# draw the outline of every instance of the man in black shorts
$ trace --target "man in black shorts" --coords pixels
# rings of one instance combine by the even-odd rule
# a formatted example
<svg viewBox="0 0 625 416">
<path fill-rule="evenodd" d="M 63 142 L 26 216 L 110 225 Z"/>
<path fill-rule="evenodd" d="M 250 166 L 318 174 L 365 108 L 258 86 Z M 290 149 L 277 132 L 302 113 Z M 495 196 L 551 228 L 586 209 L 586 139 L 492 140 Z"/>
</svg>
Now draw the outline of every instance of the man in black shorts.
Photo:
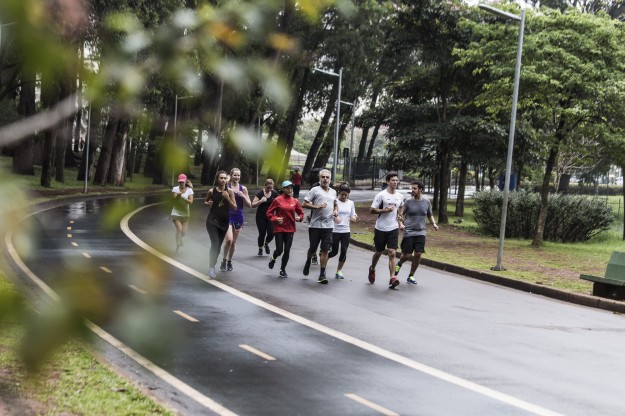
<svg viewBox="0 0 625 416">
<path fill-rule="evenodd" d="M 337 194 L 335 190 L 330 187 L 331 174 L 329 170 L 324 169 L 319 172 L 320 185 L 311 188 L 305 197 L 302 206 L 311 210 L 311 217 L 309 227 L 309 242 L 310 244 L 303 273 L 306 277 L 309 273 L 312 256 L 316 254 L 317 249 L 321 244 L 319 257 L 320 265 L 320 274 L 317 283 L 328 284 L 325 271 L 328 260 L 328 253 L 332 245 L 332 235 L 335 221 L 338 217 L 338 208 L 336 200 Z"/>
<path fill-rule="evenodd" d="M 406 201 L 404 205 L 399 211 L 399 215 L 400 229 L 404 230 L 403 238 L 401 244 L 402 254 L 395 268 L 395 278 L 396 278 L 403 264 L 408 261 L 411 261 L 411 269 L 407 281 L 410 284 L 417 284 L 414 275 L 419 265 L 421 256 L 425 252 L 426 232 L 426 217 L 436 230 L 438 230 L 438 226 L 433 218 L 431 202 L 427 198 L 423 196 L 423 183 L 419 181 L 414 181 L 411 186 L 411 192 L 412 198 Z"/>
<path fill-rule="evenodd" d="M 374 234 L 374 242 L 375 250 L 369 270 L 368 279 L 372 285 L 375 281 L 375 268 L 379 259 L 385 248 L 388 250 L 389 268 L 390 275 L 389 288 L 393 289 L 399 284 L 399 280 L 395 276 L 395 254 L 398 247 L 399 224 L 398 221 L 398 209 L 403 206 L 403 196 L 396 190 L 399 184 L 398 173 L 391 172 L 386 175 L 387 188 L 376 195 L 370 209 L 370 213 L 379 215 L 375 225 Z"/>
</svg>

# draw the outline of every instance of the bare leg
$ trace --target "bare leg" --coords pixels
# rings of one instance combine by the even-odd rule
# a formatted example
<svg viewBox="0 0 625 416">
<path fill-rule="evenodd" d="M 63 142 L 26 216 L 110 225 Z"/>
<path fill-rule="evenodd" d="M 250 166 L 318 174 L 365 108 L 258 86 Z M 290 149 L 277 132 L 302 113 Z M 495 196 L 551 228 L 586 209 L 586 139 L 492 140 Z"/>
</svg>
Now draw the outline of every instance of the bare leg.
<svg viewBox="0 0 625 416">
<path fill-rule="evenodd" d="M 236 243 L 241 229 L 237 230 L 232 227 L 233 228 L 232 233 L 232 239 L 229 250 L 227 260 L 230 261 L 232 260 L 234 252 L 236 247 Z"/>
<path fill-rule="evenodd" d="M 388 256 L 389 266 L 390 278 L 393 278 L 395 274 L 395 257 L 396 253 L 395 249 L 388 249 Z"/>
<path fill-rule="evenodd" d="M 382 252 L 377 252 L 377 251 L 373 254 L 372 258 L 372 262 L 370 267 L 371 269 L 375 269 L 376 265 L 377 265 L 378 261 L 382 254 Z"/>
<path fill-rule="evenodd" d="M 409 276 L 413 276 L 415 273 L 420 263 L 421 255 L 423 253 L 416 253 L 416 251 L 412 257 L 412 262 Z"/>
<path fill-rule="evenodd" d="M 227 259 L 233 239 L 233 235 L 232 228 L 233 228 L 230 224 L 228 228 L 223 246 L 223 259 Z"/>
</svg>

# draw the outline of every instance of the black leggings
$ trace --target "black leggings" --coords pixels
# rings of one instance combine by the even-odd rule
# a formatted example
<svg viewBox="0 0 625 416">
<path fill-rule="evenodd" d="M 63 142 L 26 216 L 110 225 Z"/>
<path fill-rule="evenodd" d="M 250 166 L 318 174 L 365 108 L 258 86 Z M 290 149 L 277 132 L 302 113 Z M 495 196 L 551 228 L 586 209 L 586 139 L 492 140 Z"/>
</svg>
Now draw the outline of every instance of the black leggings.
<svg viewBox="0 0 625 416">
<path fill-rule="evenodd" d="M 280 255 L 284 254 L 281 261 L 281 270 L 285 270 L 287 264 L 289 259 L 291 246 L 293 241 L 294 233 L 279 232 L 274 234 L 275 238 L 275 249 L 272 258 L 277 259 Z"/>
<path fill-rule="evenodd" d="M 223 242 L 229 227 L 223 228 L 218 226 L 210 220 L 207 219 L 206 227 L 211 243 L 209 254 L 209 267 L 215 267 L 221 248 Z"/>
<path fill-rule="evenodd" d="M 340 246 L 340 250 L 339 261 L 343 263 L 346 259 L 346 255 L 350 240 L 350 233 L 333 233 L 333 238 L 332 251 L 329 255 L 329 258 L 335 257 L 339 252 L 339 244 Z"/>
<path fill-rule="evenodd" d="M 258 236 L 258 247 L 262 247 L 266 244 L 270 243 L 274 237 L 273 230 L 273 224 L 265 215 L 261 215 L 256 217 L 256 223 L 259 235 Z"/>
</svg>

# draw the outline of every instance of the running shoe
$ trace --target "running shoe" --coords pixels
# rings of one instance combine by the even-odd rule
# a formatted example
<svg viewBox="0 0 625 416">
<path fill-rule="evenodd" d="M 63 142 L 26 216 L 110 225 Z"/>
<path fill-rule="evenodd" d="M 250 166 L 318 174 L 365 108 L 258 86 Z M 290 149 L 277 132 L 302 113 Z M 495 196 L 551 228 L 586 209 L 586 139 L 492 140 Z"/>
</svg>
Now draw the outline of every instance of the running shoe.
<svg viewBox="0 0 625 416">
<path fill-rule="evenodd" d="M 227 271 L 233 271 L 233 266 L 231 261 L 228 261 L 227 264 Z"/>
<path fill-rule="evenodd" d="M 264 246 L 265 252 L 266 254 L 270 254 L 270 249 L 268 243 L 265 243 Z"/>
<path fill-rule="evenodd" d="M 216 272 L 215 267 L 210 267 L 209 269 L 208 276 L 211 278 L 216 278 Z"/>
<path fill-rule="evenodd" d="M 268 265 L 270 269 L 273 269 L 276 261 L 277 260 L 272 257 L 269 262 Z"/>
<path fill-rule="evenodd" d="M 177 253 L 180 253 L 180 245 L 178 244 L 177 243 L 176 248 L 175 252 Z"/>
<path fill-rule="evenodd" d="M 375 282 L 375 269 L 374 269 L 370 266 L 368 275 L 368 279 L 371 284 L 374 284 Z"/>
<path fill-rule="evenodd" d="M 323 284 L 328 284 L 328 281 L 325 275 L 326 274 L 321 274 L 318 279 L 318 283 Z"/>
<path fill-rule="evenodd" d="M 288 275 L 285 270 L 280 270 L 279 275 L 280 277 L 284 278 L 288 278 Z"/>
<path fill-rule="evenodd" d="M 318 263 L 317 253 L 316 255 L 315 253 L 311 259 L 311 264 L 315 265 L 319 264 Z"/>
<path fill-rule="evenodd" d="M 400 282 L 399 281 L 396 277 L 392 277 L 389 282 L 389 289 L 393 289 L 397 286 L 398 286 Z"/>
<path fill-rule="evenodd" d="M 407 283 L 416 285 L 417 283 L 417 281 L 412 277 L 414 276 L 409 276 L 407 279 Z"/>
<path fill-rule="evenodd" d="M 227 263 L 226 259 L 223 259 L 220 266 L 220 271 L 226 271 Z"/>
<path fill-rule="evenodd" d="M 257 256 L 261 256 L 263 255 L 263 251 L 262 247 L 260 248 L 259 248 Z"/>
<path fill-rule="evenodd" d="M 303 274 L 306 276 L 310 275 L 309 274 L 311 262 L 311 259 L 307 259 L 305 263 L 304 269 L 303 270 Z"/>
<path fill-rule="evenodd" d="M 336 279 L 344 279 L 344 275 L 343 275 L 342 271 L 338 271 L 335 276 Z"/>
</svg>

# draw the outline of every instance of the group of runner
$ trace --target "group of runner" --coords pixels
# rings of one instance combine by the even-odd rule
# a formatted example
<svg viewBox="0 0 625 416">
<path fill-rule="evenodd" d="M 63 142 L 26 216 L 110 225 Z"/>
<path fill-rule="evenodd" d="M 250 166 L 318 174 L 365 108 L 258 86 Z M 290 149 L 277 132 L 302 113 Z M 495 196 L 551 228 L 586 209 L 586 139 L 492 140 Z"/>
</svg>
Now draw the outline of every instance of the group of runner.
<svg viewBox="0 0 625 416">
<path fill-rule="evenodd" d="M 326 268 L 329 258 L 339 256 L 335 279 L 344 279 L 343 270 L 346 261 L 351 232 L 350 223 L 358 219 L 353 201 L 349 200 L 350 188 L 347 183 L 341 183 L 335 190 L 331 185 L 331 171 L 324 169 L 319 172 L 319 182 L 312 187 L 304 197 L 302 205 L 294 194 L 295 185 L 289 180 L 282 182 L 282 194 L 274 191 L 274 182 L 269 177 L 251 202 L 246 186 L 240 184 L 241 171 L 234 167 L 229 175 L 224 171 L 217 172 L 214 186 L 209 190 L 204 202 L 210 209 L 206 222 L 206 227 L 211 243 L 209 258 L 209 277 L 216 278 L 216 264 L 222 244 L 225 240 L 220 271 L 233 271 L 232 261 L 238 236 L 244 224 L 243 206 L 256 208 L 256 223 L 258 230 L 258 255 L 271 254 L 268 266 L 271 270 L 281 256 L 279 277 L 288 278 L 287 267 L 297 222 L 303 222 L 305 217 L 303 209 L 311 209 L 308 231 L 309 243 L 303 274 L 308 277 L 319 248 L 319 262 L 320 268 L 318 283 L 327 284 Z M 404 201 L 404 197 L 397 189 L 399 182 L 397 173 L 386 174 L 387 187 L 376 195 L 369 212 L 378 215 L 374 231 L 374 252 L 369 269 L 368 279 L 371 284 L 375 283 L 377 263 L 383 252 L 387 250 L 390 279 L 389 288 L 393 289 L 399 284 L 398 273 L 405 262 L 412 263 L 407 283 L 416 284 L 414 274 L 425 250 L 426 218 L 437 229 L 430 201 L 423 196 L 423 183 L 416 181 L 411 184 L 411 199 Z M 188 224 L 189 206 L 193 201 L 193 191 L 185 175 L 180 173 L 177 186 L 173 188 L 174 205 L 171 216 L 176 228 L 176 251 L 182 247 Z M 402 255 L 396 260 L 400 229 L 404 231 L 401 247 Z M 269 245 L 275 239 L 275 248 L 272 253 Z"/>
</svg>

